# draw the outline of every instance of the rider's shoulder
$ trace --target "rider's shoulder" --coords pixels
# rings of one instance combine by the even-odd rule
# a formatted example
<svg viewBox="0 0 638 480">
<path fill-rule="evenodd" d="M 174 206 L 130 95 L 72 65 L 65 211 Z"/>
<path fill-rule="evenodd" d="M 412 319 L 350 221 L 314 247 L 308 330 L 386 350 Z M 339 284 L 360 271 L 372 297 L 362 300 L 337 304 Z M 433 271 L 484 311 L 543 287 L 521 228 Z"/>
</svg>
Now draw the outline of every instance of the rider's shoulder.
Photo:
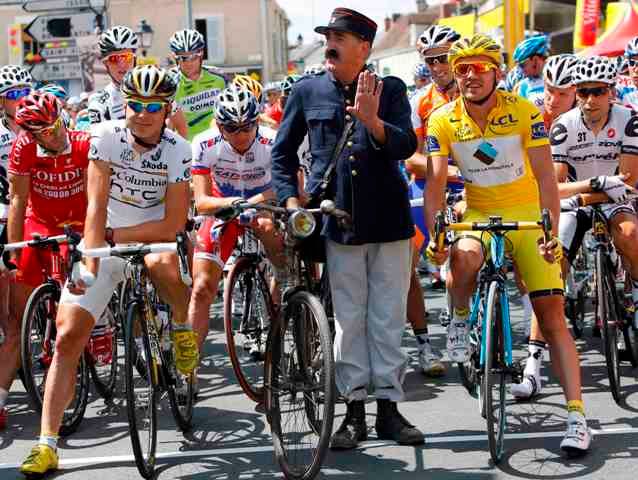
<svg viewBox="0 0 638 480">
<path fill-rule="evenodd" d="M 192 140 L 192 146 L 198 147 L 202 150 L 214 148 L 214 147 L 223 143 L 224 139 L 221 133 L 217 127 L 212 127 L 208 129 L 195 135 Z"/>
<path fill-rule="evenodd" d="M 101 89 L 91 94 L 88 99 L 88 103 L 89 107 L 94 107 L 97 105 L 104 105 L 109 99 L 111 95 L 107 89 Z"/>
<path fill-rule="evenodd" d="M 266 126 L 260 126 L 257 133 L 257 141 L 261 144 L 271 146 L 273 145 L 277 134 L 277 131 L 273 129 Z"/>
<path fill-rule="evenodd" d="M 208 74 L 212 76 L 215 76 L 220 78 L 225 81 L 224 82 L 228 83 L 229 82 L 229 78 L 227 74 L 221 69 L 218 67 L 211 65 L 202 65 L 202 70 Z"/>
<path fill-rule="evenodd" d="M 125 120 L 106 120 L 91 126 L 91 137 L 101 137 L 99 138 L 124 136 L 126 131 L 126 124 Z"/>
</svg>

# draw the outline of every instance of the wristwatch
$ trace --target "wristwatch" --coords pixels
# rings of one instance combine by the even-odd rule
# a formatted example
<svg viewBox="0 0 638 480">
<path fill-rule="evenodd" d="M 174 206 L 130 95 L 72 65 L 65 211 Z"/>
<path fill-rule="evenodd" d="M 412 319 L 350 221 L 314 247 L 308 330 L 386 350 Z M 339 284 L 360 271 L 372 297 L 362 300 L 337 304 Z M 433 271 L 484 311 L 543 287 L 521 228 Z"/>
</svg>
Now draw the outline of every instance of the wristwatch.
<svg viewBox="0 0 638 480">
<path fill-rule="evenodd" d="M 105 230 L 105 239 L 108 245 L 112 247 L 116 246 L 115 245 L 114 238 L 114 232 L 112 228 L 108 227 Z"/>
<path fill-rule="evenodd" d="M 592 191 L 597 192 L 601 191 L 602 187 L 601 182 L 599 177 L 592 177 L 590 180 L 590 187 Z"/>
</svg>

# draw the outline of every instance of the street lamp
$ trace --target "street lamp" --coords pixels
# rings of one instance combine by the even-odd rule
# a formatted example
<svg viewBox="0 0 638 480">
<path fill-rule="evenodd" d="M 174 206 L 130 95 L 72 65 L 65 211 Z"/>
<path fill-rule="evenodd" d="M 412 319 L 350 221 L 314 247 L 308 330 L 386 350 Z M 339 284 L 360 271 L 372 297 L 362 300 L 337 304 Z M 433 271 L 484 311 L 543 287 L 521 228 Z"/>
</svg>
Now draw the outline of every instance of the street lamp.
<svg viewBox="0 0 638 480">
<path fill-rule="evenodd" d="M 140 39 L 141 43 L 142 51 L 142 56 L 146 57 L 148 49 L 152 46 L 154 31 L 151 26 L 147 23 L 145 19 L 141 19 L 138 25 L 138 29 L 137 34 Z"/>
</svg>

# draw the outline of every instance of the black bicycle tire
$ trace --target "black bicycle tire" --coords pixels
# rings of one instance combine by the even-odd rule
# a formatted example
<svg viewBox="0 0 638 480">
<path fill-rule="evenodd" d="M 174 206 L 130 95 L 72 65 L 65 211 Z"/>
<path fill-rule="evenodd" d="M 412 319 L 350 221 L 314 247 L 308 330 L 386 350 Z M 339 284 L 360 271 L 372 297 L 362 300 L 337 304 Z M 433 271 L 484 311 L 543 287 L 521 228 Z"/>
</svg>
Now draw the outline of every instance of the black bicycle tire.
<svg viewBox="0 0 638 480">
<path fill-rule="evenodd" d="M 504 368 L 504 351 L 502 325 L 499 316 L 501 311 L 499 307 L 500 301 L 499 285 L 497 281 L 492 281 L 489 286 L 486 302 L 486 323 L 488 327 L 485 332 L 486 338 L 485 344 L 486 348 L 485 361 L 483 379 L 485 386 L 486 423 L 488 436 L 488 441 L 491 457 L 494 463 L 498 464 L 502 458 L 504 448 L 504 436 L 506 425 L 506 385 Z M 498 377 L 500 383 L 498 387 L 500 392 L 498 410 L 498 419 L 495 418 L 494 411 L 493 395 L 494 377 Z M 500 373 L 493 374 L 495 355 L 498 359 Z"/>
<path fill-rule="evenodd" d="M 108 401 L 113 398 L 117 380 L 118 360 L 119 354 L 117 334 L 118 332 L 118 322 L 119 312 L 115 309 L 119 307 L 119 296 L 117 292 L 112 295 L 118 295 L 117 302 L 114 303 L 113 298 L 109 303 L 106 308 L 111 310 L 111 314 L 112 324 L 108 325 L 111 330 L 111 357 L 110 368 L 107 375 L 104 380 L 97 370 L 94 360 L 88 354 L 89 360 L 89 370 L 97 392 L 103 398 Z"/>
<path fill-rule="evenodd" d="M 290 479 L 301 480 L 312 479 L 319 473 L 328 450 L 334 417 L 334 407 L 336 396 L 336 389 L 334 381 L 334 361 L 332 351 L 332 340 L 327 318 L 320 301 L 317 297 L 306 291 L 298 291 L 291 296 L 286 305 L 286 312 L 278 318 L 277 325 L 273 327 L 272 341 L 270 345 L 270 355 L 267 362 L 267 370 L 271 370 L 266 374 L 268 382 L 266 406 L 269 414 L 275 455 L 285 477 Z M 281 358 L 282 335 L 286 330 L 290 321 L 289 312 L 293 312 L 298 304 L 304 304 L 313 317 L 318 327 L 319 340 L 324 354 L 322 358 L 323 377 L 323 415 L 318 442 L 311 462 L 302 469 L 294 469 L 289 463 L 284 440 L 282 439 L 280 411 L 278 397 L 275 393 L 278 388 L 276 371 Z M 313 430 L 317 429 L 317 425 L 310 425 Z M 301 338 L 305 342 L 306 336 L 302 334 Z M 307 412 L 307 401 L 303 410 Z M 296 337 L 295 342 L 300 340 Z"/>
<path fill-rule="evenodd" d="M 149 479 L 154 477 L 155 473 L 157 438 L 157 419 L 158 387 L 154 372 L 151 348 L 148 333 L 148 328 L 143 318 L 143 309 L 138 302 L 134 301 L 129 304 L 126 317 L 125 352 L 125 374 L 128 426 L 135 461 L 138 471 L 142 477 Z M 149 399 L 151 403 L 150 414 L 150 440 L 148 450 L 148 461 L 144 456 L 137 427 L 133 376 L 138 370 L 140 361 L 145 357 L 146 371 L 151 374 L 152 391 Z M 134 332 L 136 315 L 143 319 L 139 323 L 141 328 L 142 344 L 145 354 L 144 356 L 138 355 Z M 142 378 L 145 376 L 137 374 Z"/>
<path fill-rule="evenodd" d="M 620 390 L 621 386 L 620 381 L 620 370 L 619 355 L 617 341 L 617 328 L 618 320 L 617 309 L 613 307 L 616 301 L 614 276 L 609 267 L 607 254 L 601 248 L 597 248 L 595 260 L 596 264 L 597 312 L 601 327 L 601 337 L 604 356 L 608 375 L 610 390 L 615 403 L 620 404 L 621 400 Z"/>
<path fill-rule="evenodd" d="M 247 256 L 243 256 L 236 259 L 228 274 L 227 278 L 224 284 L 223 306 L 224 312 L 224 327 L 226 339 L 226 344 L 233 369 L 237 380 L 244 393 L 252 400 L 258 403 L 262 403 L 264 398 L 263 377 L 259 385 L 254 385 L 250 382 L 242 369 L 234 339 L 232 311 L 232 293 L 238 279 L 246 272 L 252 270 L 253 272 L 253 277 L 258 283 L 257 287 L 265 297 L 267 312 L 272 323 L 273 313 L 273 309 L 271 297 L 266 283 L 253 258 Z"/>
<path fill-rule="evenodd" d="M 31 402 L 38 414 L 42 414 L 42 400 L 31 372 L 32 359 L 30 354 L 31 350 L 31 327 L 33 323 L 33 318 L 40 302 L 47 296 L 51 296 L 58 302 L 61 294 L 59 287 L 53 283 L 47 282 L 34 289 L 27 301 L 22 321 L 21 332 L 21 360 L 24 374 L 22 380 Z M 77 398 L 74 409 L 69 413 L 65 413 L 59 431 L 60 436 L 68 436 L 76 431 L 82 421 L 88 404 L 89 384 L 89 375 L 87 363 L 83 354 L 80 358 L 78 368 L 80 381 L 73 398 Z M 52 319 L 54 326 L 56 319 Z"/>
</svg>

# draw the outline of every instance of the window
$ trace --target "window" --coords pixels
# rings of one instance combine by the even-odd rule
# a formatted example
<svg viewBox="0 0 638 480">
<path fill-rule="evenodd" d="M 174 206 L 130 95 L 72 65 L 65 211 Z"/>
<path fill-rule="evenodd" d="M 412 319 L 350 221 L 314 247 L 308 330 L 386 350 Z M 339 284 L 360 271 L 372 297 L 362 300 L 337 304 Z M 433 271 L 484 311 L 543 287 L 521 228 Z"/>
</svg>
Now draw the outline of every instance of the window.
<svg viewBox="0 0 638 480">
<path fill-rule="evenodd" d="M 222 14 L 203 18 L 195 19 L 195 28 L 205 37 L 205 45 L 204 58 L 212 63 L 221 64 L 225 63 L 225 50 L 224 27 L 224 18 Z"/>
</svg>

